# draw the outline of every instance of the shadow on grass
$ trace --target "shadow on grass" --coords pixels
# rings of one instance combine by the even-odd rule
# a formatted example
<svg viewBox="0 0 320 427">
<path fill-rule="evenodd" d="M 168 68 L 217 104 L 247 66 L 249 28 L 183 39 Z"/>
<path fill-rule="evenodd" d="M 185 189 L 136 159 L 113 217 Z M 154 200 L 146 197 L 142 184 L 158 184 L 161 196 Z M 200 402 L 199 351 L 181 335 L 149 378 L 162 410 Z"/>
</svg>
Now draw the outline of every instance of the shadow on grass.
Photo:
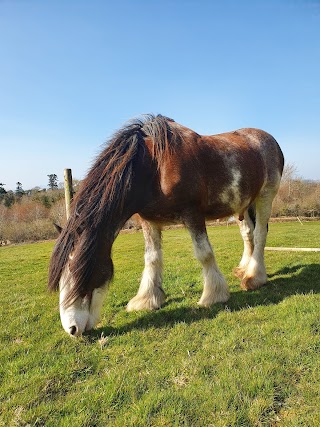
<svg viewBox="0 0 320 427">
<path fill-rule="evenodd" d="M 313 293 L 320 293 L 320 264 L 309 264 L 307 265 L 298 265 L 291 267 L 286 267 L 268 276 L 268 281 L 267 285 L 255 291 L 247 292 L 241 290 L 231 293 L 231 296 L 227 304 L 216 304 L 207 309 L 192 306 L 188 307 L 177 307 L 176 304 L 182 302 L 183 298 L 169 298 L 163 308 L 157 311 L 149 312 L 144 312 L 142 316 L 135 320 L 121 327 L 115 328 L 111 326 L 102 327 L 88 333 L 87 338 L 90 340 L 95 340 L 100 337 L 102 333 L 106 336 L 115 335 L 121 335 L 136 329 L 161 328 L 170 326 L 182 322 L 188 324 L 196 322 L 203 319 L 212 319 L 216 317 L 218 313 L 228 308 L 229 311 L 234 312 L 250 307 L 265 306 L 276 304 L 293 295 Z"/>
</svg>

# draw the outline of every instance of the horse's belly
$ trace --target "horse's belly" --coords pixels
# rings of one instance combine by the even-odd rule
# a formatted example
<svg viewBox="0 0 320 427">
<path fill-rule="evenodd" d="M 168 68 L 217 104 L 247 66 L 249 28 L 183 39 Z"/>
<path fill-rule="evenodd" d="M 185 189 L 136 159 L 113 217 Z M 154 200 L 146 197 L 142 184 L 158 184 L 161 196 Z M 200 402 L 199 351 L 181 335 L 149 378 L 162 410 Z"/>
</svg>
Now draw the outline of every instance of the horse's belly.
<svg viewBox="0 0 320 427">
<path fill-rule="evenodd" d="M 227 217 L 232 215 L 237 212 L 232 208 L 230 206 L 224 205 L 215 205 L 213 206 L 208 206 L 205 211 L 204 215 L 207 220 L 213 220 L 222 218 Z"/>
</svg>

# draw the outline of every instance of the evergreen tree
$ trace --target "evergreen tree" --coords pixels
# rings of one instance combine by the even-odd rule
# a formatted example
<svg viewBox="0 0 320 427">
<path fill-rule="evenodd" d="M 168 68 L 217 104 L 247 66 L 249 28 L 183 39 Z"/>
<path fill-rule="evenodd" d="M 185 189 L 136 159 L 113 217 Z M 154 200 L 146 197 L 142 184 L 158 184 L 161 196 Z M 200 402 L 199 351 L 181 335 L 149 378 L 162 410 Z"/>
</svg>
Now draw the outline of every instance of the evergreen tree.
<svg viewBox="0 0 320 427">
<path fill-rule="evenodd" d="M 6 193 L 7 193 L 5 189 L 4 190 L 4 185 L 6 184 L 0 183 L 0 203 L 4 198 Z"/>
<path fill-rule="evenodd" d="M 56 174 L 51 174 L 47 175 L 49 179 L 49 181 L 48 185 L 49 189 L 54 190 L 58 189 L 58 178 Z"/>
<path fill-rule="evenodd" d="M 23 190 L 21 182 L 17 182 L 16 185 L 17 186 L 15 191 L 15 195 L 17 200 L 20 201 L 24 193 L 24 190 Z"/>
</svg>

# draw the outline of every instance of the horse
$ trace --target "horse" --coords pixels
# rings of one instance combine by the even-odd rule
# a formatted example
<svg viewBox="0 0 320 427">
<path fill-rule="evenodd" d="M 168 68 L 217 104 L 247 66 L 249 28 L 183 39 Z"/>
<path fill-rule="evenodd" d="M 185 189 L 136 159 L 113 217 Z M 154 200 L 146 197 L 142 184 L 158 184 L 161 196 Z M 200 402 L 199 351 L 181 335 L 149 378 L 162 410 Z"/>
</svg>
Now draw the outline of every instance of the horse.
<svg viewBox="0 0 320 427">
<path fill-rule="evenodd" d="M 264 253 L 272 202 L 278 190 L 284 164 L 284 157 L 276 140 L 269 134 L 259 129 L 247 128 L 210 136 L 203 136 L 165 116 L 145 115 L 126 124 L 112 136 L 90 169 L 72 203 L 70 216 L 56 242 L 50 261 L 48 290 L 60 290 L 59 302 L 61 323 L 65 331 L 71 336 L 79 336 L 95 327 L 99 321 L 103 302 L 108 286 L 113 277 L 112 246 L 118 234 L 128 219 L 135 214 L 139 217 L 145 241 L 145 265 L 137 294 L 127 304 L 127 311 L 159 309 L 165 301 L 165 293 L 162 286 L 162 263 L 161 234 L 164 224 L 182 223 L 190 232 L 196 257 L 203 266 L 204 287 L 198 306 L 209 307 L 215 303 L 225 303 L 229 297 L 229 291 L 223 275 L 219 269 L 206 231 L 206 220 L 214 220 L 234 215 L 238 218 L 244 245 L 242 257 L 238 266 L 234 271 L 244 290 L 256 290 L 267 282 Z"/>
</svg>

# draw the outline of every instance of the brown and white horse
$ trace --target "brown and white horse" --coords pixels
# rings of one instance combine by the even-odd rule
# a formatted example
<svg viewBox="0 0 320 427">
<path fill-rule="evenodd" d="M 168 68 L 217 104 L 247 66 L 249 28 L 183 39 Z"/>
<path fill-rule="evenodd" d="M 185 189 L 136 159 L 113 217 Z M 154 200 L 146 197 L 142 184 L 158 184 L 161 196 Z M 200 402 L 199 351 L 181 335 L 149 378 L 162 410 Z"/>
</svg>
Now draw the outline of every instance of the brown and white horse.
<svg viewBox="0 0 320 427">
<path fill-rule="evenodd" d="M 127 310 L 152 310 L 160 308 L 165 299 L 162 282 L 161 228 L 165 223 L 183 223 L 190 232 L 196 257 L 203 266 L 204 288 L 198 305 L 206 307 L 218 302 L 226 302 L 229 297 L 228 287 L 217 265 L 206 231 L 205 220 L 237 215 L 244 244 L 243 256 L 235 272 L 241 280 L 241 288 L 254 291 L 268 281 L 263 257 L 272 202 L 278 190 L 284 163 L 283 155 L 275 139 L 262 130 L 248 128 L 212 136 L 203 136 L 163 116 L 148 115 L 141 119 L 132 121 L 113 136 L 90 170 L 73 202 L 70 217 L 59 237 L 52 254 L 49 272 L 49 290 L 60 290 L 60 314 L 63 327 L 70 335 L 77 336 L 97 325 L 108 283 L 113 278 L 113 267 L 111 251 L 114 240 L 125 223 L 136 212 L 141 220 L 145 241 L 145 266 L 137 295 L 128 302 Z"/>
</svg>

